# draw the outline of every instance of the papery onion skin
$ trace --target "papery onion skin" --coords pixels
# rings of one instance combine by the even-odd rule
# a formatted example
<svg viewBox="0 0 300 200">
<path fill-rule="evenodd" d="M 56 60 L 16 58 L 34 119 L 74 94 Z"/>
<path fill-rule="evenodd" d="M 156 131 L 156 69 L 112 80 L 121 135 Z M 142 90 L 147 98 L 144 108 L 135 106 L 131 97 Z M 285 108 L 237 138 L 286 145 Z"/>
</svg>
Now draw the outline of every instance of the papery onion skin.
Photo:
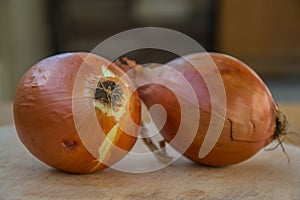
<svg viewBox="0 0 300 200">
<path fill-rule="evenodd" d="M 89 65 L 100 66 L 109 66 L 110 70 L 118 76 L 122 76 L 124 72 L 108 61 L 96 55 L 80 52 L 76 53 L 66 53 L 47 58 L 39 62 L 28 70 L 20 82 L 14 100 L 14 117 L 16 129 L 19 137 L 22 142 L 33 155 L 45 163 L 53 167 L 66 172 L 77 173 L 89 173 L 98 171 L 107 167 L 105 164 L 100 162 L 97 157 L 93 156 L 83 143 L 77 131 L 74 120 L 72 104 L 72 93 L 77 73 L 85 59 L 89 56 Z M 118 138 L 115 145 L 124 150 L 129 152 L 135 143 L 138 132 L 137 127 L 129 127 L 130 135 L 118 128 Z M 140 123 L 141 108 L 139 98 L 135 91 L 129 100 L 129 112 L 120 118 L 120 123 L 126 124 L 129 116 L 136 124 Z M 113 117 L 109 117 L 104 113 L 95 107 L 96 114 L 99 124 L 103 130 L 106 135 L 116 123 Z M 110 163 L 114 163 L 120 160 L 126 155 L 112 149 L 110 153 L 105 159 Z M 98 141 L 94 139 L 98 136 L 92 135 L 87 131 L 88 144 L 97 149 L 103 141 Z M 130 90 L 134 91 L 135 89 L 132 83 L 128 83 Z M 87 117 L 86 121 L 88 124 L 89 120 Z"/>
<path fill-rule="evenodd" d="M 171 67 L 184 76 L 192 86 L 197 96 L 199 106 L 200 118 L 199 125 L 196 136 L 188 149 L 183 151 L 178 143 L 172 146 L 181 152 L 190 159 L 198 163 L 209 166 L 223 166 L 235 164 L 243 161 L 251 157 L 277 137 L 280 132 L 278 125 L 284 122 L 278 120 L 281 114 L 271 95 L 267 87 L 254 71 L 245 64 L 235 58 L 224 54 L 214 53 L 209 53 L 209 55 L 216 65 L 218 70 L 211 66 L 213 62 L 203 62 L 208 55 L 205 53 L 195 53 L 182 58 L 178 58 L 166 64 L 167 66 Z M 199 152 L 210 123 L 211 117 L 211 98 L 206 84 L 202 76 L 210 77 L 214 77 L 216 73 L 220 73 L 225 87 L 227 105 L 224 126 L 218 141 L 208 155 L 203 158 L 199 158 Z M 179 125 L 181 121 L 181 112 L 177 98 L 169 89 L 161 85 L 155 84 L 149 84 L 138 88 L 139 94 L 141 98 L 149 108 L 155 104 L 160 104 L 166 109 L 167 115 L 167 119 L 161 133 L 167 142 L 171 142 L 178 130 Z M 164 71 L 161 75 L 170 79 L 176 82 L 176 74 L 172 71 Z M 198 69 L 201 70 L 201 76 L 196 70 L 187 60 L 194 64 L 199 63 Z M 118 63 L 123 70 L 128 70 L 124 64 Z M 154 113 L 153 117 L 154 121 L 161 118 Z M 197 109 L 196 105 L 189 105 Z M 186 132 L 186 136 L 193 133 Z M 192 115 L 189 120 L 194 120 Z M 139 71 L 144 71 L 140 67 Z M 200 68 L 204 66 L 210 67 Z M 141 77 L 143 73 L 139 73 Z"/>
</svg>

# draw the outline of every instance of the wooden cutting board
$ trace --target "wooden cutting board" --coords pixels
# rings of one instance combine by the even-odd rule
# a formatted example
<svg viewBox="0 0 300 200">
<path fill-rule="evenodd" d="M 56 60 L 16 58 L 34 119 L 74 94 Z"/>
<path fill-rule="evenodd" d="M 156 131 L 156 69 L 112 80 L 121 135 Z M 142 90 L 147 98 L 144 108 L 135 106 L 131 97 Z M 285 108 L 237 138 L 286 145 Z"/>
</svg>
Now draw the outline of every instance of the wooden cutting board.
<svg viewBox="0 0 300 200">
<path fill-rule="evenodd" d="M 300 200 L 300 148 L 289 144 L 285 144 L 286 149 L 291 159 L 290 165 L 279 147 L 273 151 L 262 151 L 252 158 L 243 163 L 232 166 L 221 168 L 211 168 L 198 165 L 191 162 L 183 158 L 178 160 L 170 166 L 155 172 L 138 174 L 134 174 L 122 172 L 111 169 L 107 169 L 94 174 L 82 175 L 67 174 L 50 168 L 33 157 L 28 152 L 19 141 L 12 124 L 0 127 L 0 200 L 10 199 L 14 200 L 19 199 L 25 200 L 46 199 L 125 199 L 216 199 L 224 200 L 229 199 L 255 199 L 259 200 L 268 199 L 280 199 L 289 200 L 291 199 Z M 281 108 L 289 117 L 292 124 L 291 130 L 300 131 L 300 105 L 286 105 Z M 271 146 L 276 145 L 274 142 Z"/>
</svg>

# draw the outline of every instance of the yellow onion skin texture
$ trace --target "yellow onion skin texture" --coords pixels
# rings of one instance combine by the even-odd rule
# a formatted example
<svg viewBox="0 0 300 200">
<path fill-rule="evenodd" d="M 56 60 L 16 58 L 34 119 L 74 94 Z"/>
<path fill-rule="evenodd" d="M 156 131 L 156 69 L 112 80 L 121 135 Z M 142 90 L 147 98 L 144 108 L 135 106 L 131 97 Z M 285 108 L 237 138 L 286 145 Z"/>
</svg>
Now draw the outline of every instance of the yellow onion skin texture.
<svg viewBox="0 0 300 200">
<path fill-rule="evenodd" d="M 54 56 L 45 59 L 37 63 L 27 71 L 21 80 L 17 89 L 14 101 L 14 118 L 16 130 L 21 141 L 30 152 L 38 159 L 52 167 L 66 172 L 75 173 L 89 173 L 98 171 L 107 167 L 107 165 L 113 164 L 122 159 L 135 143 L 138 132 L 138 126 L 130 127 L 125 128 L 130 134 L 118 126 L 125 126 L 130 120 L 139 126 L 140 122 L 141 107 L 139 98 L 134 86 L 128 79 L 119 82 L 119 77 L 123 76 L 124 72 L 104 58 L 96 55 L 82 52 L 76 53 L 67 53 Z M 95 104 L 93 107 L 96 120 L 98 124 L 89 124 L 91 120 L 88 114 L 85 120 L 87 124 L 86 130 L 83 135 L 79 135 L 74 118 L 74 108 L 73 94 L 74 84 L 78 73 L 82 65 L 89 65 L 99 71 L 91 71 L 85 76 L 86 80 L 82 81 L 82 90 L 90 90 L 88 94 L 81 90 L 82 98 L 88 99 Z M 102 102 L 104 97 L 99 94 L 95 96 L 96 92 L 92 86 L 98 83 L 101 79 L 106 86 L 114 82 L 123 90 L 121 99 L 127 99 L 126 105 L 120 99 L 121 105 L 129 109 L 121 115 L 117 121 L 114 116 L 108 114 L 97 107 L 96 101 Z M 91 129 L 96 126 L 101 127 L 105 135 L 111 134 L 110 145 L 105 144 L 107 147 L 103 150 L 104 141 Z M 112 72 L 108 76 L 101 72 L 101 66 L 104 66 Z M 107 104 L 107 110 L 111 109 L 110 104 Z M 118 151 L 119 148 L 125 151 Z M 99 75 L 94 77 L 94 73 Z M 77 97 L 79 102 L 81 97 Z M 114 78 L 111 74 L 115 74 Z"/>
<path fill-rule="evenodd" d="M 207 53 L 196 53 L 188 55 L 183 58 L 178 58 L 165 64 L 175 70 L 166 70 L 160 75 L 171 79 L 176 83 L 176 72 L 182 74 L 186 80 L 190 83 L 198 99 L 198 106 L 191 104 L 191 108 L 199 109 L 200 114 L 200 118 L 196 135 L 188 148 L 182 151 L 180 144 L 170 143 L 176 135 L 181 119 L 181 113 L 180 106 L 175 94 L 166 87 L 158 84 L 148 84 L 138 88 L 140 97 L 150 109 L 151 105 L 160 104 L 166 110 L 167 118 L 164 126 L 161 131 L 162 137 L 176 149 L 182 153 L 188 158 L 198 163 L 209 166 L 225 166 L 239 163 L 251 157 L 277 137 L 278 132 L 278 116 L 280 112 L 272 97 L 268 88 L 255 72 L 242 62 L 235 58 L 224 54 L 216 53 L 209 53 L 209 55 L 214 62 L 204 62 Z M 207 132 L 211 120 L 212 114 L 211 110 L 212 104 L 210 93 L 203 77 L 214 77 L 216 73 L 220 73 L 225 88 L 226 96 L 226 113 L 224 125 L 222 131 L 218 140 L 211 151 L 204 158 L 199 158 L 199 152 Z M 155 116 L 155 113 L 151 113 L 154 121 L 160 120 L 160 116 Z M 139 68 L 139 76 L 143 76 L 143 69 Z M 184 137 L 188 137 L 191 133 L 187 130 Z M 189 116 L 190 121 L 197 120 L 193 116 Z M 126 66 L 119 64 L 121 68 L 126 70 Z M 200 66 L 193 66 L 189 63 L 197 64 L 198 62 Z M 209 66 L 215 63 L 217 69 Z M 200 74 L 195 68 L 202 70 Z M 162 68 L 165 66 L 159 66 L 154 69 Z"/>
</svg>

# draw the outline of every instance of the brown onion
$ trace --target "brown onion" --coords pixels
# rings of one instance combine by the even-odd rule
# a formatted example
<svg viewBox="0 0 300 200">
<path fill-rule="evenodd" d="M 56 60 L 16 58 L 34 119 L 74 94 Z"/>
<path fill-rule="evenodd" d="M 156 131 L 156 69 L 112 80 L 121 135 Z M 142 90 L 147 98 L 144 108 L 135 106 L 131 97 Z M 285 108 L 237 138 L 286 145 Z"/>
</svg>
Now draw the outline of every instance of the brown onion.
<svg viewBox="0 0 300 200">
<path fill-rule="evenodd" d="M 124 72 L 103 58 L 96 55 L 85 53 L 67 53 L 47 58 L 39 62 L 27 71 L 19 84 L 14 101 L 14 117 L 16 129 L 20 139 L 31 153 L 46 164 L 63 171 L 75 173 L 86 173 L 98 171 L 122 159 L 135 143 L 138 130 L 138 126 L 131 126 L 129 122 L 140 123 L 141 108 L 139 98 L 134 86 L 128 77 L 124 76 Z"/>
<path fill-rule="evenodd" d="M 270 92 L 267 87 L 254 71 L 245 64 L 235 58 L 227 55 L 216 53 L 209 53 L 210 60 L 206 58 L 207 53 L 197 53 L 178 58 L 165 64 L 175 70 L 166 70 L 164 65 L 153 68 L 157 71 L 153 73 L 148 69 L 140 67 L 133 62 L 125 58 L 120 62 L 115 63 L 125 71 L 133 69 L 135 73 L 129 74 L 137 86 L 142 85 L 137 89 L 141 98 L 149 108 L 153 105 L 158 104 L 164 107 L 167 114 L 166 122 L 160 132 L 167 142 L 172 142 L 178 131 L 182 118 L 178 97 L 170 89 L 163 85 L 159 84 L 154 84 L 162 77 L 171 81 L 185 97 L 183 98 L 189 109 L 199 109 L 200 117 L 196 134 L 191 132 L 187 128 L 184 136 L 180 139 L 184 142 L 185 138 L 194 137 L 193 140 L 187 149 L 182 148 L 180 143 L 171 143 L 174 148 L 178 150 L 190 159 L 201 164 L 212 166 L 222 166 L 234 164 L 248 159 L 279 136 L 286 133 L 287 123 L 285 116 L 279 110 L 272 97 Z M 199 158 L 199 152 L 205 137 L 212 118 L 212 101 L 210 93 L 206 84 L 205 79 L 215 79 L 220 74 L 224 84 L 226 95 L 226 116 L 224 116 L 224 125 L 217 141 L 210 152 L 205 157 Z M 191 85 L 197 97 L 198 105 L 192 104 L 184 91 L 189 89 L 184 87 L 180 81 L 179 72 Z M 160 123 L 160 113 L 150 113 L 156 123 Z M 139 80 L 152 79 L 153 84 L 140 85 Z M 188 116 L 190 121 L 197 120 L 194 116 Z M 214 64 L 218 68 L 213 68 Z M 185 127 L 190 126 L 187 123 Z M 200 74 L 197 70 L 201 70 Z"/>
</svg>

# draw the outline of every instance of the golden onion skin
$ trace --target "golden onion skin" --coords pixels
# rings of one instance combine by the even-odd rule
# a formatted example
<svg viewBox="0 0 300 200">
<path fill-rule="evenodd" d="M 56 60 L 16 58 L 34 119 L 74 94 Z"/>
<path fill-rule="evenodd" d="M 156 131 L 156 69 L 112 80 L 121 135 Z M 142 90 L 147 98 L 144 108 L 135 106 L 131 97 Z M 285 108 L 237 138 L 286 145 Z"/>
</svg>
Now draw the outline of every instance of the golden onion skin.
<svg viewBox="0 0 300 200">
<path fill-rule="evenodd" d="M 90 133 L 88 128 L 85 134 L 87 141 L 84 145 L 75 126 L 72 99 L 74 84 L 78 72 L 83 63 L 95 66 L 108 66 L 111 71 L 115 73 L 117 77 L 124 75 L 123 71 L 103 58 L 96 55 L 81 52 L 79 53 L 70 53 L 62 54 L 47 58 L 39 62 L 28 70 L 21 80 L 17 89 L 14 101 L 14 119 L 17 132 L 20 139 L 27 149 L 36 157 L 43 162 L 57 169 L 68 172 L 75 173 L 91 173 L 106 168 L 107 163 L 113 164 L 123 158 L 126 154 L 118 151 L 111 147 L 107 155 L 104 155 L 107 162 L 103 163 L 96 157 L 90 153 L 99 149 L 103 141 L 97 140 L 98 136 L 94 134 Z M 118 137 L 112 142 L 118 147 L 128 152 L 135 143 L 138 130 L 136 127 L 126 129 L 131 131 L 129 135 L 118 127 L 116 135 Z M 135 91 L 129 100 L 129 111 L 121 117 L 120 123 L 126 124 L 130 117 L 136 124 L 140 123 L 141 108 L 139 98 Z M 114 117 L 108 116 L 95 106 L 95 111 L 98 122 L 106 136 L 116 123 Z M 131 91 L 135 90 L 131 83 L 128 83 Z M 88 150 L 85 145 L 90 145 L 92 150 Z M 84 62 L 89 55 L 89 63 Z M 114 79 L 110 77 L 106 78 L 110 80 Z M 88 124 L 89 120 L 87 117 L 86 121 Z"/>
<path fill-rule="evenodd" d="M 275 138 L 276 126 L 276 118 L 279 111 L 267 87 L 254 71 L 237 59 L 224 54 L 214 53 L 209 53 L 217 68 L 212 67 L 213 62 L 203 59 L 207 57 L 207 53 L 196 53 L 187 56 L 170 61 L 166 65 L 176 70 L 176 72 L 165 70 L 162 75 L 171 79 L 175 82 L 177 72 L 181 73 L 191 85 L 196 94 L 198 101 L 198 107 L 191 104 L 191 108 L 199 109 L 200 115 L 200 119 L 196 136 L 190 146 L 185 150 L 178 144 L 173 144 L 174 147 L 190 159 L 198 163 L 209 166 L 224 166 L 238 163 L 250 158 L 267 145 Z M 211 120 L 211 97 L 203 77 L 207 78 L 214 77 L 216 73 L 220 73 L 225 88 L 226 96 L 226 115 L 223 129 L 217 142 L 209 154 L 203 158 L 199 158 L 199 152 Z M 181 121 L 181 112 L 178 101 L 174 93 L 164 86 L 156 84 L 148 84 L 138 88 L 139 96 L 149 108 L 153 105 L 158 104 L 162 105 L 166 110 L 167 116 L 166 122 L 161 131 L 161 133 L 167 142 L 171 142 L 177 133 L 179 125 Z M 160 120 L 160 116 L 155 116 L 154 112 L 153 121 Z M 189 137 L 192 133 L 186 131 L 184 137 Z M 194 64 L 199 62 L 199 66 L 192 66 L 187 60 Z M 195 67 L 201 70 L 201 75 L 196 71 Z M 190 116 L 190 121 L 196 120 L 194 116 Z M 126 66 L 122 65 L 121 68 L 126 70 Z M 212 66 L 210 67 L 200 68 L 203 66 Z M 142 72 L 139 76 L 143 76 Z M 144 70 L 139 68 L 139 71 Z M 152 82 L 159 82 L 154 80 Z"/>
</svg>

